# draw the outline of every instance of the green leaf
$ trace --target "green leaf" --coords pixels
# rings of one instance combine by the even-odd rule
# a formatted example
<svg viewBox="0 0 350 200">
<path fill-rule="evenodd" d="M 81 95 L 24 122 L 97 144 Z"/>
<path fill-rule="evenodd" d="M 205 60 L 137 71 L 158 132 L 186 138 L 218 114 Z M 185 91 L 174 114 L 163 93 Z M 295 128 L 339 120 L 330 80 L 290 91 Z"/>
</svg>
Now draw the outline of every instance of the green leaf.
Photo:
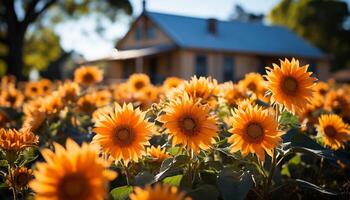
<svg viewBox="0 0 350 200">
<path fill-rule="evenodd" d="M 219 191 L 214 186 L 205 184 L 206 185 L 202 185 L 191 191 L 187 193 L 188 195 L 192 197 L 193 200 L 217 200 L 219 196 Z"/>
<path fill-rule="evenodd" d="M 299 121 L 298 117 L 290 113 L 291 112 L 284 111 L 279 117 L 279 123 L 281 127 L 286 128 L 295 128 L 299 126 Z"/>
<path fill-rule="evenodd" d="M 169 177 L 168 177 L 163 180 L 163 183 L 173 186 L 179 186 L 182 179 L 183 175 L 177 175 Z"/>
<path fill-rule="evenodd" d="M 113 200 L 126 200 L 129 196 L 132 191 L 133 191 L 133 187 L 131 186 L 121 186 L 123 187 L 118 187 L 113 189 L 110 193 L 112 196 Z"/>
<path fill-rule="evenodd" d="M 160 169 L 160 173 L 159 173 L 155 176 L 155 180 L 158 181 L 159 181 L 170 175 L 175 175 L 175 174 L 180 172 L 183 171 L 183 166 L 188 164 L 189 160 L 190 162 L 190 157 L 186 155 L 178 155 L 178 156 L 164 160 L 162 164 Z"/>
<path fill-rule="evenodd" d="M 0 167 L 7 167 L 8 165 L 8 161 L 6 160 L 0 160 Z"/>
<path fill-rule="evenodd" d="M 181 152 L 181 148 L 179 147 L 172 147 L 167 150 L 167 151 L 170 155 L 175 156 L 180 154 Z"/>
<path fill-rule="evenodd" d="M 218 181 L 218 187 L 222 195 L 224 200 L 229 200 L 233 199 L 238 200 L 243 200 L 245 199 L 247 194 L 253 185 L 252 175 L 248 172 L 235 172 L 231 170 L 227 169 L 225 169 L 219 174 Z"/>
<path fill-rule="evenodd" d="M 310 154 L 318 157 L 327 159 L 329 161 L 333 164 L 338 166 L 337 161 L 337 160 L 341 160 L 341 161 L 349 166 L 350 162 L 342 153 L 333 151 L 329 149 L 327 149 L 322 146 L 315 141 L 308 137 L 307 135 L 299 133 L 294 133 L 291 137 L 290 149 L 288 149 L 292 152 L 297 152 L 306 154 Z"/>
<path fill-rule="evenodd" d="M 133 181 L 132 182 L 133 184 L 131 185 L 143 186 L 147 184 L 153 183 L 154 181 L 154 176 L 150 173 L 146 171 L 138 173 L 136 176 L 135 176 Z"/>
</svg>

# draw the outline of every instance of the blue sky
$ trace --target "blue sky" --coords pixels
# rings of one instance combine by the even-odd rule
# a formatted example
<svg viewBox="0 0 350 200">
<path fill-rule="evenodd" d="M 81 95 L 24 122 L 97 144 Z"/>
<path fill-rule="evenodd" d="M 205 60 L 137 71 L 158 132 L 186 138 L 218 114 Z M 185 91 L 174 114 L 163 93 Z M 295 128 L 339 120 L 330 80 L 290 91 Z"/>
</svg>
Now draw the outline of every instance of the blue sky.
<svg viewBox="0 0 350 200">
<path fill-rule="evenodd" d="M 74 50 L 83 55 L 87 59 L 94 59 L 106 56 L 110 54 L 114 46 L 114 42 L 118 38 L 122 37 L 126 32 L 133 17 L 120 17 L 117 22 L 110 23 L 106 21 L 98 22 L 103 24 L 108 28 L 103 36 L 96 34 L 94 28 L 96 23 L 93 17 L 85 17 L 76 22 L 67 22 L 57 27 L 56 30 L 61 38 L 61 44 L 66 51 Z M 255 13 L 266 13 L 274 7 L 280 0 L 147 0 L 147 9 L 153 11 L 192 16 L 203 17 L 214 17 L 220 19 L 227 19 L 233 9 L 234 5 L 239 4 L 247 11 Z M 139 15 L 142 9 L 142 0 L 131 0 L 134 10 L 133 18 Z"/>
</svg>

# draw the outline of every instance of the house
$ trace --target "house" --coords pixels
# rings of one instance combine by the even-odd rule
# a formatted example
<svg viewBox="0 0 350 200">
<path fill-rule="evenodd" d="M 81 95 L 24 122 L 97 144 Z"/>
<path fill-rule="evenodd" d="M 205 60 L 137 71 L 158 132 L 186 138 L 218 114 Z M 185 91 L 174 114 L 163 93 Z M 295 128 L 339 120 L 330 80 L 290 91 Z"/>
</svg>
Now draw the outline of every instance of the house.
<svg viewBox="0 0 350 200">
<path fill-rule="evenodd" d="M 269 26 L 258 23 L 251 23 L 236 21 L 222 21 L 212 18 L 206 19 L 152 12 L 144 10 L 140 16 L 133 22 L 128 32 L 116 45 L 117 52 L 113 55 L 93 62 L 104 61 L 108 64 L 104 75 L 109 79 L 124 79 L 134 72 L 148 74 L 155 83 L 159 82 L 169 76 L 177 76 L 187 79 L 194 75 L 201 76 L 212 76 L 219 81 L 240 80 L 247 72 L 257 72 L 264 73 L 266 65 L 271 67 L 271 63 L 278 63 L 280 59 L 296 57 L 303 63 L 310 63 L 310 70 L 314 71 L 319 79 L 323 80 L 328 78 L 328 57 L 318 49 L 287 29 L 279 26 Z"/>
</svg>

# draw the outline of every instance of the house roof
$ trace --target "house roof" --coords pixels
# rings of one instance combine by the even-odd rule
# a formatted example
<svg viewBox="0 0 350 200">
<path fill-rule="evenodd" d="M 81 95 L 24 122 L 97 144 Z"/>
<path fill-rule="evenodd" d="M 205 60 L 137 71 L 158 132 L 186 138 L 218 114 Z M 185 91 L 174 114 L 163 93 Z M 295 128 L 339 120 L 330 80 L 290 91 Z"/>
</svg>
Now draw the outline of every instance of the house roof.
<svg viewBox="0 0 350 200">
<path fill-rule="evenodd" d="M 151 12 L 148 11 L 143 14 L 147 16 L 163 30 L 178 46 L 185 48 L 195 48 L 212 50 L 229 51 L 251 53 L 266 55 L 276 55 L 291 56 L 313 58 L 324 58 L 327 56 L 318 49 L 295 34 L 286 28 L 278 26 L 267 26 L 260 23 L 233 21 L 217 21 L 217 34 L 213 35 L 207 32 L 207 19 Z"/>
</svg>

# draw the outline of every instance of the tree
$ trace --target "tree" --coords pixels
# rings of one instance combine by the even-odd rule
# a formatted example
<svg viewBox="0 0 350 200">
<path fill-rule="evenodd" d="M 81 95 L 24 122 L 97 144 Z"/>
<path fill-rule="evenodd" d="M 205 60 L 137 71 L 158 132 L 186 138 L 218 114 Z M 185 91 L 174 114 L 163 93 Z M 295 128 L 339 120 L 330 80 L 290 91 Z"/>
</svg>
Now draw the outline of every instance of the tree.
<svg viewBox="0 0 350 200">
<path fill-rule="evenodd" d="M 0 0 L 0 57 L 4 62 L 0 64 L 7 66 L 7 73 L 14 75 L 20 79 L 24 78 L 23 73 L 25 60 L 24 59 L 24 52 L 31 52 L 31 56 L 27 57 L 26 60 L 31 65 L 35 65 L 40 68 L 37 62 L 39 53 L 32 52 L 34 47 L 33 43 L 40 46 L 41 53 L 45 52 L 43 45 L 39 45 L 38 41 L 43 41 L 42 38 L 50 39 L 48 45 L 57 43 L 57 38 L 47 27 L 51 23 L 58 23 L 65 20 L 76 19 L 82 16 L 90 14 L 94 14 L 99 17 L 106 17 L 114 21 L 120 12 L 121 11 L 130 15 L 132 12 L 132 8 L 129 0 Z M 34 26 L 34 31 L 27 31 Z M 28 37 L 27 33 L 31 33 Z M 49 56 L 56 56 L 54 55 L 46 55 Z"/>
<path fill-rule="evenodd" d="M 346 23 L 350 16 L 347 3 L 343 1 L 333 0 L 283 0 L 269 13 L 269 20 L 274 24 L 286 26 L 333 57 L 332 71 L 350 65 L 350 30 L 346 27 Z"/>
<path fill-rule="evenodd" d="M 263 20 L 265 16 L 262 14 L 258 14 L 248 13 L 243 7 L 239 5 L 235 5 L 234 10 L 233 8 L 232 12 L 229 17 L 230 20 L 236 20 L 246 22 L 258 22 L 262 23 Z"/>
</svg>

